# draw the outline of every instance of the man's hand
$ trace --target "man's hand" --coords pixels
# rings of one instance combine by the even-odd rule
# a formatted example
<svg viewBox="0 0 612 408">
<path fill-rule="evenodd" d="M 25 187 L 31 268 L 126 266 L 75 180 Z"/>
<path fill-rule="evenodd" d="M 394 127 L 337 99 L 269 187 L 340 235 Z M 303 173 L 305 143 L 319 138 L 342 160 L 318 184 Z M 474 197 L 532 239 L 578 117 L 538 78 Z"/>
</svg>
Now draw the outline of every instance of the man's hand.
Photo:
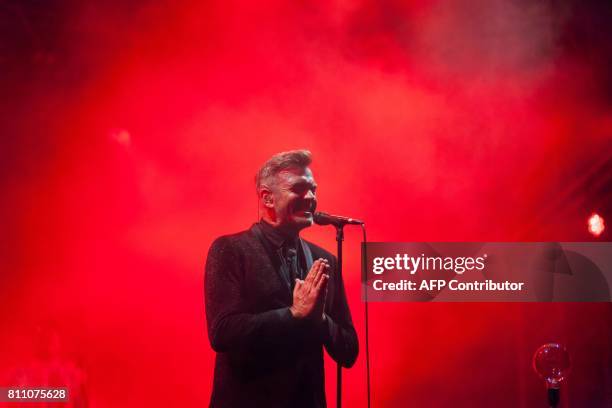
<svg viewBox="0 0 612 408">
<path fill-rule="evenodd" d="M 291 312 L 294 317 L 300 319 L 306 318 L 323 319 L 323 314 L 327 289 L 327 283 L 330 276 L 326 273 L 329 268 L 328 260 L 319 258 L 314 262 L 306 278 L 303 280 L 296 279 L 296 284 L 293 293 L 293 304 L 290 309 Z"/>
</svg>

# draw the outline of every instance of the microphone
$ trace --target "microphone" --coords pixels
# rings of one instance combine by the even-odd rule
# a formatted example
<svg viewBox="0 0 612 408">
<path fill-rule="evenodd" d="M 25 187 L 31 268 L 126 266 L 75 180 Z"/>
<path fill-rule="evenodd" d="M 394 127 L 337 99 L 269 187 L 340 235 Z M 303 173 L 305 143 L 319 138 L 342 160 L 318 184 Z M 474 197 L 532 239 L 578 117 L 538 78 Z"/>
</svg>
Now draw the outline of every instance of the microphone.
<svg viewBox="0 0 612 408">
<path fill-rule="evenodd" d="M 347 224 L 356 225 L 361 225 L 366 224 L 362 221 L 357 219 L 341 216 L 336 215 L 332 215 L 322 212 L 315 212 L 313 216 L 314 222 L 319 225 L 333 225 L 339 227 L 343 226 Z"/>
</svg>

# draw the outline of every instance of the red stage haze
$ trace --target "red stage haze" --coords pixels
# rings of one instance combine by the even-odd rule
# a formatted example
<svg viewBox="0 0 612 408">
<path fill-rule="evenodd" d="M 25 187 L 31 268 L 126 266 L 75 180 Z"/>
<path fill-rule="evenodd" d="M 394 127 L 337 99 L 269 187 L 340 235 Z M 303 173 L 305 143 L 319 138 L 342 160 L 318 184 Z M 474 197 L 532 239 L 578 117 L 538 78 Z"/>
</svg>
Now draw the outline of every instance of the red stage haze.
<svg viewBox="0 0 612 408">
<path fill-rule="evenodd" d="M 612 5 L 602 1 L 531 2 L 522 0 L 432 1 L 130 1 L 87 2 L 50 0 L 2 2 L 1 93 L 2 271 L 0 275 L 0 385 L 42 381 L 55 366 L 61 379 L 81 391 L 71 406 L 112 407 L 205 407 L 210 397 L 214 356 L 206 335 L 203 296 L 203 270 L 207 251 L 214 237 L 245 229 L 258 218 L 253 179 L 257 169 L 272 153 L 298 148 L 311 149 L 320 209 L 366 220 L 370 241 L 593 241 L 583 222 L 596 210 L 603 218 L 611 219 L 612 151 Z M 571 353 L 574 368 L 562 392 L 562 407 L 612 407 L 612 304 L 437 304 L 379 303 L 371 305 L 372 407 L 531 407 L 545 404 L 545 389 L 530 367 L 533 352 L 544 342 L 562 342 Z M 364 307 L 360 297 L 360 231 L 346 229 L 345 283 L 362 350 L 356 365 L 344 374 L 344 402 L 347 407 L 365 407 Z M 335 247 L 333 229 L 313 227 L 303 235 L 332 251 Z M 335 406 L 335 366 L 326 358 L 328 406 Z M 597 240 L 609 240 L 606 230 Z"/>
</svg>

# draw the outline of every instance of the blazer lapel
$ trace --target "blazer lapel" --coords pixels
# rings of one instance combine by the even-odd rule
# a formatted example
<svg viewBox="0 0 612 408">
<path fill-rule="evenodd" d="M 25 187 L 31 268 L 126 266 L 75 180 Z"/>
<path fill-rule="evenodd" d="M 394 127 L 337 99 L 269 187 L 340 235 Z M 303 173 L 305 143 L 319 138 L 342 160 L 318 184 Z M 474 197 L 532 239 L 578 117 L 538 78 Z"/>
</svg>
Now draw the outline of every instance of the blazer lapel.
<svg viewBox="0 0 612 408">
<path fill-rule="evenodd" d="M 304 240 L 300 238 L 299 240 L 306 263 L 306 274 L 311 269 L 313 262 L 313 256 L 309 246 L 308 245 Z"/>
</svg>

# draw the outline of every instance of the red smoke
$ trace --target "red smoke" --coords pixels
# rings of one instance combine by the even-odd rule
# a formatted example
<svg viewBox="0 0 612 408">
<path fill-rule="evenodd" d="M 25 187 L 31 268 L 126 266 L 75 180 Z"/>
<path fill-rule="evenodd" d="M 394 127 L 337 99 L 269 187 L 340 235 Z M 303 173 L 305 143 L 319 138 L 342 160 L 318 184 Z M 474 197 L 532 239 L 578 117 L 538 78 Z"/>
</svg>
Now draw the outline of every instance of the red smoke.
<svg viewBox="0 0 612 408">
<path fill-rule="evenodd" d="M 1 84 L 5 92 L 2 178 L 3 268 L 0 285 L 3 310 L 0 355 L 5 375 L 32 359 L 37 327 L 51 325 L 61 334 L 64 357 L 84 370 L 92 406 L 207 406 L 214 355 L 206 338 L 203 305 L 203 270 L 207 248 L 216 236 L 245 229 L 258 218 L 253 180 L 257 167 L 274 152 L 305 147 L 313 151 L 320 209 L 366 220 L 370 241 L 590 241 L 584 220 L 595 211 L 610 219 L 612 104 L 609 4 L 567 1 L 555 8 L 546 4 L 496 0 L 451 2 L 347 1 L 317 2 L 166 2 L 50 3 L 49 7 L 19 5 L 9 10 L 6 31 L 10 43 L 0 61 L 8 68 Z M 611 404 L 611 304 L 378 304 L 371 306 L 372 398 L 375 407 L 532 406 L 543 403 L 543 386 L 530 368 L 531 355 L 543 342 L 560 341 L 570 349 L 575 366 L 564 397 L 566 405 L 593 406 Z M 359 280 L 359 231 L 347 230 L 345 280 L 362 350 L 355 368 L 345 371 L 345 405 L 351 407 L 365 406 L 364 322 Z M 334 250 L 333 231 L 314 226 L 304 236 Z M 334 406 L 334 366 L 327 360 L 328 403 Z"/>
</svg>

